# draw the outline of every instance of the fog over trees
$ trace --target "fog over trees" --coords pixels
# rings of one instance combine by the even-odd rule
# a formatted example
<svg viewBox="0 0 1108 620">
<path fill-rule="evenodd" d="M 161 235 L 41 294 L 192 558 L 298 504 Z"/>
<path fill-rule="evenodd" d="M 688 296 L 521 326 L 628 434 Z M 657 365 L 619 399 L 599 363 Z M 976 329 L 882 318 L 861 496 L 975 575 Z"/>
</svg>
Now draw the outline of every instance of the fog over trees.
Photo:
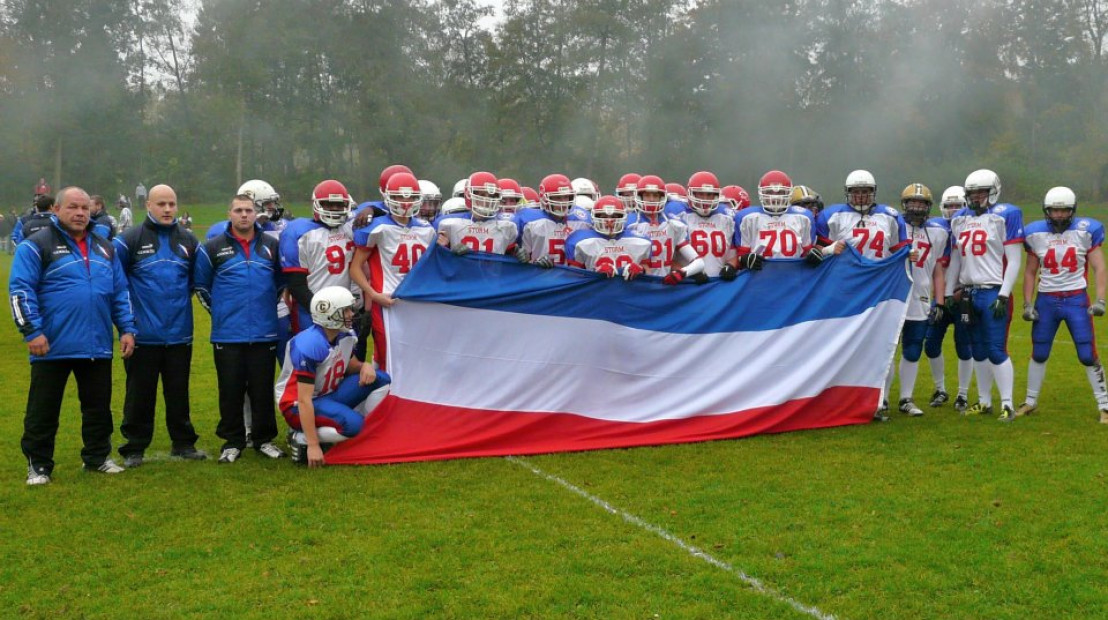
<svg viewBox="0 0 1108 620">
<path fill-rule="evenodd" d="M 901 187 L 919 180 L 938 193 L 976 168 L 992 167 L 1004 181 L 1005 197 L 1033 206 L 1052 185 L 1070 185 L 1083 203 L 1108 201 L 1108 40 L 1108 0 L 787 0 L 778 2 L 638 0 L 505 0 L 500 20 L 489 20 L 493 9 L 475 0 L 1 0 L 0 16 L 0 200 L 23 207 L 40 175 L 54 184 L 77 184 L 107 196 L 131 191 L 137 182 L 172 184 L 186 201 L 225 200 L 245 178 L 265 178 L 290 200 L 306 200 L 313 184 L 328 176 L 344 181 L 359 200 L 375 197 L 378 172 L 389 163 L 404 163 L 448 192 L 454 180 L 481 168 L 534 186 L 547 171 L 595 178 L 608 193 L 622 172 L 654 173 L 683 183 L 697 169 L 710 168 L 725 182 L 753 188 L 762 172 L 777 167 L 837 202 L 848 171 L 866 167 L 878 177 L 880 201 L 896 204 Z"/>
</svg>

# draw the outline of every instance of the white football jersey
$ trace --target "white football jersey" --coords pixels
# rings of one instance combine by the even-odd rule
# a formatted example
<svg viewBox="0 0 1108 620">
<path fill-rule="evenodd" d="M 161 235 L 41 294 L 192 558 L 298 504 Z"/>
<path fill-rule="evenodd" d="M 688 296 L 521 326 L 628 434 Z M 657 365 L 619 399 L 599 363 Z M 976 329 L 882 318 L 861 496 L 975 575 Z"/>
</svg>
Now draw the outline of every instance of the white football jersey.
<svg viewBox="0 0 1108 620">
<path fill-rule="evenodd" d="M 353 331 L 341 331 L 333 344 L 327 341 L 324 329 L 315 323 L 291 339 L 286 348 L 280 375 L 275 385 L 275 398 L 282 413 L 298 405 L 298 378 L 302 376 L 314 379 L 313 399 L 335 391 L 344 378 L 358 338 Z"/>
<path fill-rule="evenodd" d="M 472 220 L 468 213 L 457 217 L 446 217 L 439 224 L 439 233 L 445 236 L 448 242 L 448 247 L 452 250 L 464 245 L 471 251 L 498 254 L 505 254 L 509 247 L 513 245 L 518 235 L 516 224 L 510 220 L 496 218 L 478 221 Z"/>
<path fill-rule="evenodd" d="M 1084 290 L 1088 287 L 1087 278 L 1087 259 L 1090 252 L 1098 251 L 1104 240 L 1104 229 L 1101 223 L 1090 218 L 1075 217 L 1066 231 L 1056 234 L 1046 221 L 1035 221 L 1025 227 L 1025 246 L 1028 252 L 1037 256 L 1040 262 L 1038 288 L 1039 292 L 1065 292 L 1077 290 Z"/>
<path fill-rule="evenodd" d="M 815 221 L 810 211 L 801 207 L 791 206 L 781 215 L 767 214 L 761 206 L 754 206 L 742 210 L 735 216 L 738 221 L 734 244 L 739 255 L 749 254 L 758 247 L 764 248 L 762 254 L 767 260 L 784 259 L 801 259 L 815 243 Z"/>
<path fill-rule="evenodd" d="M 637 263 L 641 266 L 645 265 L 651 254 L 651 241 L 627 231 L 615 238 L 606 237 L 591 230 L 582 230 L 571 234 L 567 241 L 567 252 L 572 252 L 571 265 L 594 271 L 605 265 L 612 267 L 614 271 L 619 272 L 631 263 Z"/>
<path fill-rule="evenodd" d="M 726 260 L 733 253 L 732 240 L 734 236 L 735 222 L 733 211 L 725 207 L 719 207 L 706 217 L 702 216 L 692 211 L 685 212 L 679 216 L 687 226 L 689 242 L 692 248 L 704 261 L 704 273 L 711 277 L 718 276 Z"/>
<path fill-rule="evenodd" d="M 904 221 L 897 211 L 886 205 L 876 205 L 869 214 L 863 215 L 848 205 L 839 203 L 828 208 L 821 212 L 817 220 L 817 237 L 826 245 L 840 240 L 856 248 L 859 253 L 868 258 L 878 260 L 887 258 L 900 247 L 906 236 Z"/>
<path fill-rule="evenodd" d="M 912 286 L 908 301 L 906 319 L 911 320 L 924 320 L 928 318 L 933 298 L 933 275 L 936 264 L 948 264 L 950 252 L 950 234 L 944 218 L 932 218 L 926 222 L 924 226 L 905 225 L 912 247 L 920 256 L 911 264 Z"/>
<path fill-rule="evenodd" d="M 958 283 L 964 286 L 1000 286 L 1003 282 L 1005 259 L 1004 246 L 1023 242 L 1022 212 L 1011 204 L 1001 203 L 994 206 L 981 215 L 976 215 L 970 207 L 959 210 L 951 219 L 952 251 L 959 252 L 960 264 Z"/>
<path fill-rule="evenodd" d="M 628 223 L 628 228 L 636 234 L 650 240 L 652 248 L 647 271 L 647 275 L 666 276 L 671 270 L 674 258 L 680 249 L 688 244 L 688 228 L 683 221 L 663 215 L 653 222 L 647 217 L 640 214 L 636 221 Z"/>
<path fill-rule="evenodd" d="M 573 231 L 589 229 L 588 220 L 571 214 L 561 221 L 557 221 L 550 215 L 538 208 L 524 208 L 517 211 L 515 219 L 520 234 L 518 242 L 530 257 L 531 262 L 548 255 L 554 264 L 563 265 L 568 264 L 565 248 L 566 241 Z"/>
<path fill-rule="evenodd" d="M 354 238 L 356 246 L 368 248 L 370 252 L 367 262 L 369 270 L 369 281 L 373 290 L 386 294 L 391 295 L 396 288 L 416 263 L 436 241 L 437 234 L 430 224 L 420 218 L 412 218 L 406 226 L 400 224 L 390 215 L 374 218 L 370 224 L 356 231 Z"/>
</svg>

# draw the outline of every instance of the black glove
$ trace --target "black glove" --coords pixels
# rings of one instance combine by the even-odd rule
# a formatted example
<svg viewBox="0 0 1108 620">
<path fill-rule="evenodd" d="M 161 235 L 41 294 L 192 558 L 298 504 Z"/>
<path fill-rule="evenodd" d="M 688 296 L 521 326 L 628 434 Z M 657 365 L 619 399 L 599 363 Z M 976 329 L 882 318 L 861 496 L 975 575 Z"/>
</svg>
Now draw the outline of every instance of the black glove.
<svg viewBox="0 0 1108 620">
<path fill-rule="evenodd" d="M 994 318 L 998 319 L 1007 316 L 1009 297 L 1001 295 L 990 305 Z"/>
<path fill-rule="evenodd" d="M 817 266 L 823 262 L 826 257 L 821 248 L 817 246 L 813 246 L 804 256 L 804 260 L 808 265 Z"/>
<path fill-rule="evenodd" d="M 932 325 L 938 324 L 942 322 L 948 313 L 948 311 L 945 305 L 936 305 L 931 308 L 928 317 L 928 323 Z"/>
<path fill-rule="evenodd" d="M 460 256 L 467 254 L 471 251 L 469 247 L 464 244 L 460 244 L 452 249 L 453 254 Z"/>
<path fill-rule="evenodd" d="M 733 281 L 737 276 L 737 268 L 728 263 L 723 266 L 720 271 L 719 276 L 721 280 L 726 281 Z"/>
<path fill-rule="evenodd" d="M 739 262 L 740 268 L 750 270 L 761 270 L 764 262 L 764 257 L 760 254 L 751 253 L 740 257 Z"/>
<path fill-rule="evenodd" d="M 681 282 L 685 277 L 685 272 L 681 270 L 673 270 L 663 278 L 663 283 L 667 285 L 675 285 Z"/>
<path fill-rule="evenodd" d="M 700 272 L 690 277 L 691 277 L 695 284 L 700 285 L 708 283 L 711 279 L 704 272 Z"/>
</svg>

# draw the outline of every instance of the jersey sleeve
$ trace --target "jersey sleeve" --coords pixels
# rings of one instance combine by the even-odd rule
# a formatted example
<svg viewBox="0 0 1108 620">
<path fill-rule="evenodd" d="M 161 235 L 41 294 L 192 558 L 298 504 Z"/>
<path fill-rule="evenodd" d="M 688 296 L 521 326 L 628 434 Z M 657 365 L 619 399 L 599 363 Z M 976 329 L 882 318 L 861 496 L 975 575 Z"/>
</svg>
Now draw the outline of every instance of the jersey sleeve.
<svg viewBox="0 0 1108 620">
<path fill-rule="evenodd" d="M 1009 208 L 1005 210 L 1004 214 L 1005 226 L 1005 245 L 1023 242 L 1024 236 L 1022 212 L 1019 208 L 1009 205 Z"/>
<path fill-rule="evenodd" d="M 1105 234 L 1103 225 L 1099 222 L 1094 221 L 1093 224 L 1090 228 L 1091 245 L 1088 251 L 1090 252 L 1098 250 L 1103 243 Z"/>
<path fill-rule="evenodd" d="M 302 232 L 299 227 L 289 226 L 279 235 L 279 246 L 280 264 L 283 271 L 288 272 L 301 272 L 306 273 L 309 271 L 302 267 L 300 260 L 300 248 L 299 243 Z"/>
</svg>

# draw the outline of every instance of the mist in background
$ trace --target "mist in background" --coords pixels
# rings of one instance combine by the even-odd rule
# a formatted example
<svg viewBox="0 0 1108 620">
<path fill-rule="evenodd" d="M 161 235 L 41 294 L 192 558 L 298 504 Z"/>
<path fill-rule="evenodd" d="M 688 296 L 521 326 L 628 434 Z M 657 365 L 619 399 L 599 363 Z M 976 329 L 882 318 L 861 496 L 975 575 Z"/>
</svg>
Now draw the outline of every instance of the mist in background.
<svg viewBox="0 0 1108 620">
<path fill-rule="evenodd" d="M 1004 198 L 1033 207 L 1051 185 L 1070 185 L 1083 203 L 1108 201 L 1108 88 L 1104 45 L 1108 31 L 1108 0 L 851 1 L 802 0 L 771 3 L 653 0 L 505 0 L 494 6 L 472 0 L 253 0 L 2 0 L 0 18 L 0 207 L 26 207 L 39 176 L 55 185 L 76 184 L 109 197 L 132 192 L 136 182 L 173 184 L 183 201 L 226 200 L 246 178 L 265 178 L 289 200 L 303 201 L 322 178 L 342 179 L 360 200 L 375 198 L 379 171 L 391 163 L 404 163 L 448 192 L 455 180 L 480 169 L 534 186 L 549 171 L 593 178 L 609 193 L 622 172 L 654 173 L 680 183 L 702 168 L 753 192 L 762 173 L 775 167 L 819 191 L 828 203 L 841 201 L 843 180 L 852 169 L 867 168 L 878 178 L 880 201 L 896 205 L 904 185 L 923 181 L 936 195 L 978 167 L 996 169 L 1004 182 Z"/>
</svg>

